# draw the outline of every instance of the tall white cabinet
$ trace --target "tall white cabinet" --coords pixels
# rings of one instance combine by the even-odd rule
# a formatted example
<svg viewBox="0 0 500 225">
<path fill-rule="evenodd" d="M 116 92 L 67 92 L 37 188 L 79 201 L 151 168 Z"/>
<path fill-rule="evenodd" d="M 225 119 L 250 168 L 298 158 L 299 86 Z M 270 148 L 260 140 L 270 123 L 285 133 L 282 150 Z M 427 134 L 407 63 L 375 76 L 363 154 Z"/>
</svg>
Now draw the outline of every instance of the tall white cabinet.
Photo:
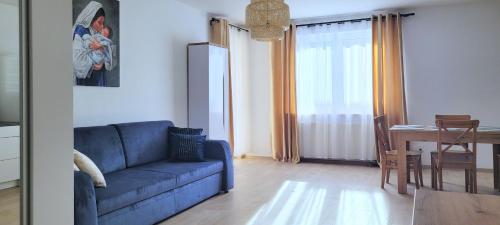
<svg viewBox="0 0 500 225">
<path fill-rule="evenodd" d="M 207 43 L 188 44 L 188 126 L 194 128 L 202 128 L 208 139 L 217 140 L 228 140 L 229 124 L 229 109 L 228 105 L 229 93 L 229 81 L 228 76 L 229 72 L 228 57 L 228 50 L 224 48 Z"/>
</svg>

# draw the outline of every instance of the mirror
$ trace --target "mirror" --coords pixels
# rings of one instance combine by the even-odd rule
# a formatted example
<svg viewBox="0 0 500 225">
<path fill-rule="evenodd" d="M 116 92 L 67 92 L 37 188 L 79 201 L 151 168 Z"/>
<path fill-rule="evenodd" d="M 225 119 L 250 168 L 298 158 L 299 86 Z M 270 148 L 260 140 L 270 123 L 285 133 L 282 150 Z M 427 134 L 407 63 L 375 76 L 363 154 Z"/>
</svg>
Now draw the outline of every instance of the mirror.
<svg viewBox="0 0 500 225">
<path fill-rule="evenodd" d="M 0 102 L 0 224 L 5 225 L 16 225 L 20 224 L 21 218 L 21 195 L 22 191 L 20 187 L 21 161 L 21 141 L 20 137 L 21 99 L 21 77 L 20 42 L 21 38 L 20 15 L 20 7 L 19 0 L 0 0 Z"/>
</svg>

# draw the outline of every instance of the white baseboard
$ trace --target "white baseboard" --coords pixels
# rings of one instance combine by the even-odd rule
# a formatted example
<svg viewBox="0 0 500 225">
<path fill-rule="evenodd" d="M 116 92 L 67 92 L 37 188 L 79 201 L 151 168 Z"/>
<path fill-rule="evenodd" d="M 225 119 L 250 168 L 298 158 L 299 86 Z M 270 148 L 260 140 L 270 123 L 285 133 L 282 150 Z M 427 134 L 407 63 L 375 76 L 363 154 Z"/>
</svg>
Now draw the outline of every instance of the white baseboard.
<svg viewBox="0 0 500 225">
<path fill-rule="evenodd" d="M 0 183 L 0 190 L 2 190 L 10 188 L 17 187 L 19 186 L 19 181 L 17 180 L 15 181 L 11 181 L 3 183 Z"/>
</svg>

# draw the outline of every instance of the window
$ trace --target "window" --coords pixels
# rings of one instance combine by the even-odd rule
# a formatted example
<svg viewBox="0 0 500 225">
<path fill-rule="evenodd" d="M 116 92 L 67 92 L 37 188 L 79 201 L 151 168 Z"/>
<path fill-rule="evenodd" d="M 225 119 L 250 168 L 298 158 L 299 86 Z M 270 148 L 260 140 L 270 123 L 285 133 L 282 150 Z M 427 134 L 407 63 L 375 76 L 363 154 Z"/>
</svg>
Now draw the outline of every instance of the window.
<svg viewBox="0 0 500 225">
<path fill-rule="evenodd" d="M 326 25 L 309 27 L 301 27 L 297 28 L 296 63 L 297 107 L 301 156 L 307 158 L 325 158 L 355 160 L 376 160 L 375 150 L 375 141 L 373 129 L 372 58 L 372 40 L 371 23 L 367 21 L 362 22 Z"/>
<path fill-rule="evenodd" d="M 336 24 L 310 27 L 299 27 L 297 31 L 296 69 L 297 81 L 297 97 L 299 114 L 305 115 L 324 114 L 369 114 L 373 112 L 372 99 L 372 48 L 371 27 L 368 21 L 357 23 Z"/>
</svg>

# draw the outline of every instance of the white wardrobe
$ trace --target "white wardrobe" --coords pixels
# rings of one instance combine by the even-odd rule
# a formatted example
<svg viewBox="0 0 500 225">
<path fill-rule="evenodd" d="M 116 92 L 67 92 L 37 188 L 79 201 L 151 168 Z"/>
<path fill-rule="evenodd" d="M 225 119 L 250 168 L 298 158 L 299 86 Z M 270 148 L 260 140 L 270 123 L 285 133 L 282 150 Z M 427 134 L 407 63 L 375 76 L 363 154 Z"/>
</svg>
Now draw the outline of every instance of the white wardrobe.
<svg viewBox="0 0 500 225">
<path fill-rule="evenodd" d="M 196 43 L 188 45 L 188 126 L 192 128 L 203 128 L 204 132 L 207 136 L 207 139 L 216 140 L 228 140 L 229 124 L 229 100 L 229 81 L 228 76 L 229 72 L 228 57 L 228 50 L 224 48 L 207 43 Z"/>
</svg>

